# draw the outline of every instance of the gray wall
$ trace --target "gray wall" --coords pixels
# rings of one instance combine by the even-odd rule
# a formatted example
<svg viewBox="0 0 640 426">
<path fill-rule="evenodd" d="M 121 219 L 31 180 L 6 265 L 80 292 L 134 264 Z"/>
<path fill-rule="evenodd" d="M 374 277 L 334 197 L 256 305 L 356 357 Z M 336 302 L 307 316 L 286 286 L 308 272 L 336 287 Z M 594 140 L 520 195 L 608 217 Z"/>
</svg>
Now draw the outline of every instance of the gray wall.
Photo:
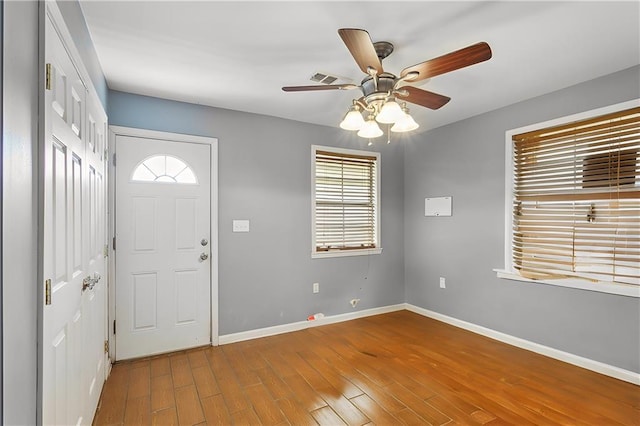
<svg viewBox="0 0 640 426">
<path fill-rule="evenodd" d="M 355 310 L 391 305 L 404 302 L 403 204 L 402 143 L 387 145 L 385 141 L 378 142 L 373 148 L 381 152 L 381 233 L 383 253 L 379 255 L 324 259 L 311 259 L 311 144 L 368 149 L 364 140 L 340 129 L 313 125 L 270 117 L 109 91 L 109 120 L 112 125 L 145 128 L 155 130 L 217 137 L 219 141 L 219 331 L 221 335 L 304 320 L 312 313 L 321 312 L 331 315 L 355 311 L 348 303 L 351 298 L 360 298 L 361 302 Z M 245 234 L 231 232 L 232 219 L 250 219 L 252 232 Z M 320 282 L 320 293 L 312 294 L 312 282 Z"/>
<path fill-rule="evenodd" d="M 407 301 L 420 307 L 568 352 L 640 373 L 640 300 L 634 298 L 540 284 L 498 279 L 492 268 L 504 268 L 505 131 L 523 126 L 629 100 L 640 97 L 640 66 L 623 71 L 430 131 L 405 147 L 405 276 Z M 453 196 L 453 217 L 424 217 L 424 197 Z M 447 279 L 447 289 L 440 289 L 438 280 L 441 275 Z"/>
<path fill-rule="evenodd" d="M 2 285 L 3 315 L 2 319 L 3 353 L 3 423 L 13 425 L 19 424 L 32 425 L 36 423 L 37 309 L 36 275 L 37 243 L 37 202 L 36 171 L 38 79 L 38 2 L 4 2 L 3 47 L 3 90 L 3 175 L 2 250 L 3 256 Z"/>
</svg>

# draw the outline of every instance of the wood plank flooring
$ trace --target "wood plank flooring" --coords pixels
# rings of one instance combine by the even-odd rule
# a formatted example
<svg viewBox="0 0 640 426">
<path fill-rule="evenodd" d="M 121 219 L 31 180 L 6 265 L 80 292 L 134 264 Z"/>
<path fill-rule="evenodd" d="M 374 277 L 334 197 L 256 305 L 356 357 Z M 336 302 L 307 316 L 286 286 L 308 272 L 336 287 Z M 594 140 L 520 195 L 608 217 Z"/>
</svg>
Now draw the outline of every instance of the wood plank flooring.
<svg viewBox="0 0 640 426">
<path fill-rule="evenodd" d="M 640 387 L 492 340 L 407 311 L 391 313 L 223 346 L 202 348 L 127 362 L 116 363 L 105 385 L 94 423 L 98 425 L 317 425 L 453 425 L 457 424 L 520 425 L 640 425 Z"/>
</svg>

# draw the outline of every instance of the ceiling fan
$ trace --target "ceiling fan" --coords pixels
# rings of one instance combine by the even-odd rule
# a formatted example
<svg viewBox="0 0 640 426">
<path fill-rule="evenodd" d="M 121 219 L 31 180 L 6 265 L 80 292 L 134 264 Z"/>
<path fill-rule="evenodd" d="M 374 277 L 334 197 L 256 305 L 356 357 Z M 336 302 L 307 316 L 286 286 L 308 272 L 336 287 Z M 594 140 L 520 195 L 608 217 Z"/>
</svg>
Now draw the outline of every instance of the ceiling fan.
<svg viewBox="0 0 640 426">
<path fill-rule="evenodd" d="M 377 137 L 383 133 L 374 121 L 390 124 L 395 123 L 391 130 L 401 132 L 419 127 L 408 114 L 406 104 L 402 107 L 395 102 L 396 99 L 436 110 L 440 108 L 450 101 L 449 97 L 405 84 L 423 80 L 488 60 L 493 55 L 487 43 L 481 42 L 424 62 L 403 69 L 398 76 L 384 71 L 381 61 L 393 52 L 394 45 L 386 41 L 372 42 L 368 32 L 362 29 L 344 28 L 337 31 L 361 70 L 367 75 L 359 85 L 351 84 L 332 84 L 282 87 L 282 91 L 289 92 L 362 89 L 363 96 L 355 100 L 340 127 L 350 130 L 359 130 L 358 135 L 364 137 Z M 360 109 L 369 114 L 366 123 L 360 113 Z"/>
</svg>

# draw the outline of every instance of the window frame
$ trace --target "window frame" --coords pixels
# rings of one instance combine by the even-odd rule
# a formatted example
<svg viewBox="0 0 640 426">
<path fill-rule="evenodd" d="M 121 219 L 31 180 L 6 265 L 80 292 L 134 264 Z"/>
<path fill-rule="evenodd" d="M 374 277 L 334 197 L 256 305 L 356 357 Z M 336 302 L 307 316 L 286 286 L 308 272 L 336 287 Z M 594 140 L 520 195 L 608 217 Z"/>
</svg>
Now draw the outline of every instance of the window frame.
<svg viewBox="0 0 640 426">
<path fill-rule="evenodd" d="M 576 121 L 585 120 L 599 116 L 640 106 L 640 99 L 633 100 L 562 117 L 521 127 L 505 131 L 505 196 L 504 213 L 505 217 L 504 250 L 504 267 L 494 269 L 498 277 L 504 279 L 586 290 L 631 297 L 640 298 L 640 286 L 611 282 L 589 280 L 580 278 L 551 279 L 533 279 L 524 277 L 518 274 L 513 265 L 512 247 L 513 235 L 513 204 L 514 176 L 513 145 L 512 136 L 547 127 L 552 127 Z"/>
<path fill-rule="evenodd" d="M 381 157 L 379 152 L 367 151 L 317 145 L 312 145 L 311 150 L 311 258 L 325 258 L 369 255 L 382 253 L 380 233 L 380 214 L 381 194 L 380 190 L 381 168 Z M 316 250 L 316 155 L 317 151 L 322 151 L 340 155 L 362 156 L 375 157 L 375 197 L 376 201 L 374 211 L 375 219 L 374 224 L 375 248 L 355 249 L 319 251 Z"/>
</svg>

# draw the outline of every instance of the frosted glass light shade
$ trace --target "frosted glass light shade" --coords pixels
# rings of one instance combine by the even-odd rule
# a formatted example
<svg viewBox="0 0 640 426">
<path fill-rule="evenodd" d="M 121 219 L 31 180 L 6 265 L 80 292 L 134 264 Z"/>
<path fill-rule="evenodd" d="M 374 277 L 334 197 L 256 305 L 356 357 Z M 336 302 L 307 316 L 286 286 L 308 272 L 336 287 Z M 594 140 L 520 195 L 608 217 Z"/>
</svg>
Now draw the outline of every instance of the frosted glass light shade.
<svg viewBox="0 0 640 426">
<path fill-rule="evenodd" d="M 360 130 L 365 123 L 363 118 L 361 114 L 358 110 L 352 108 L 345 116 L 340 125 L 341 128 L 347 130 Z"/>
<path fill-rule="evenodd" d="M 382 107 L 379 113 L 377 114 L 376 119 L 378 122 L 388 124 L 394 123 L 402 119 L 405 114 L 402 110 L 400 106 L 393 100 L 388 100 Z"/>
<path fill-rule="evenodd" d="M 371 114 L 363 125 L 361 129 L 358 131 L 357 135 L 364 138 L 375 138 L 383 135 L 383 132 L 378 125 Z"/>
<path fill-rule="evenodd" d="M 404 117 L 397 122 L 392 126 L 390 130 L 397 133 L 406 132 L 414 130 L 418 128 L 419 124 L 415 122 L 415 120 L 407 113 L 405 113 Z"/>
</svg>

